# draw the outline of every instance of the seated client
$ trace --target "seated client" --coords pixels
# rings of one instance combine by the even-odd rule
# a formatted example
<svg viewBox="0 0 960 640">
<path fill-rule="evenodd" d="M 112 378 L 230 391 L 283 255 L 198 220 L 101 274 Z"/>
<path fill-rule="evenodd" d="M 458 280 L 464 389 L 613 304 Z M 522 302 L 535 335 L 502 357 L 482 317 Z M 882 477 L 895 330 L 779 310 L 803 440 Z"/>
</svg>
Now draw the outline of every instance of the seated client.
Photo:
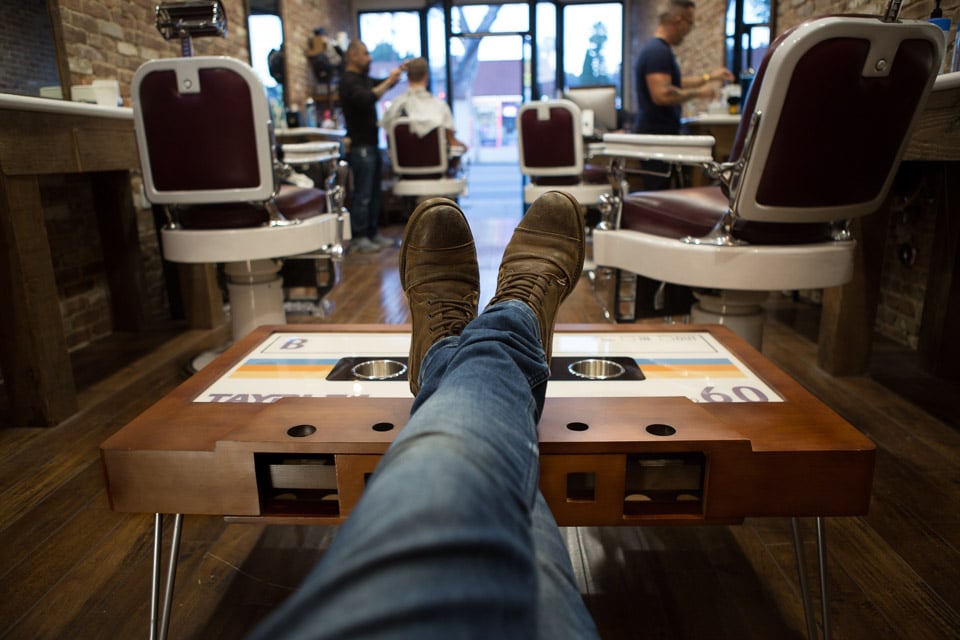
<svg viewBox="0 0 960 640">
<path fill-rule="evenodd" d="M 426 58 L 420 57 L 406 61 L 405 66 L 408 83 L 408 90 L 396 98 L 390 105 L 382 117 L 380 125 L 387 130 L 397 118 L 405 116 L 410 119 L 411 132 L 423 136 L 439 126 L 445 127 L 448 145 L 459 146 L 466 150 L 466 145 L 455 137 L 455 127 L 451 110 L 446 102 L 432 95 L 428 89 L 429 69 Z"/>
</svg>

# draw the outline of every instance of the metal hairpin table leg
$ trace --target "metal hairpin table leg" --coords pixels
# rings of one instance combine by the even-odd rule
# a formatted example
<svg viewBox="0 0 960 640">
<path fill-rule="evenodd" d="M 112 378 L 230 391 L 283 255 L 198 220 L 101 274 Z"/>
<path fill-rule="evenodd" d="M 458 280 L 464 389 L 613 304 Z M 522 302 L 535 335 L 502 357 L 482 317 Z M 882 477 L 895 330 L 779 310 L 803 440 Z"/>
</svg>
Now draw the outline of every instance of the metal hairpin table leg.
<svg viewBox="0 0 960 640">
<path fill-rule="evenodd" d="M 817 637 L 816 630 L 816 624 L 812 613 L 805 571 L 805 555 L 803 549 L 803 544 L 799 529 L 799 520 L 795 516 L 791 521 L 796 558 L 798 570 L 799 584 L 803 609 L 807 628 L 807 636 L 808 640 L 813 640 Z"/>
<path fill-rule="evenodd" d="M 162 535 L 163 514 L 156 513 L 154 519 L 154 535 L 150 627 L 150 640 L 166 640 L 168 632 L 174 585 L 178 560 L 183 518 L 183 514 L 175 514 L 165 588 L 163 605 L 158 627 L 158 612 L 160 583 Z"/>
<path fill-rule="evenodd" d="M 821 517 L 816 517 L 817 544 L 820 580 L 821 602 L 821 620 L 823 631 L 823 640 L 830 640 L 831 636 L 831 629 L 829 611 L 829 604 L 827 584 L 826 544 L 825 531 L 825 520 Z"/>
<path fill-rule="evenodd" d="M 802 540 L 800 535 L 798 518 L 794 517 L 791 520 L 798 571 L 799 583 L 807 631 L 808 640 L 813 640 L 818 637 L 815 620 L 813 615 L 805 572 L 805 564 Z M 827 587 L 826 545 L 825 532 L 825 524 L 822 517 L 816 517 L 816 524 L 818 567 L 820 584 L 823 639 L 830 640 L 831 635 L 830 630 L 829 607 Z"/>
</svg>

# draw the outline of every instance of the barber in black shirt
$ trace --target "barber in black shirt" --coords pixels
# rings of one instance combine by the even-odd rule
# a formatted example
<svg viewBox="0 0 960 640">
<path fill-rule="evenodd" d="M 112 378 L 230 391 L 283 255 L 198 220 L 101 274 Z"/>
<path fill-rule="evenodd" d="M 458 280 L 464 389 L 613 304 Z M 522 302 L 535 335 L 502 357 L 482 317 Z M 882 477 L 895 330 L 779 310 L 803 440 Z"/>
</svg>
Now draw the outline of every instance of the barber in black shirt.
<svg viewBox="0 0 960 640">
<path fill-rule="evenodd" d="M 375 252 L 386 246 L 393 244 L 393 240 L 383 237 L 378 231 L 381 199 L 381 160 L 378 144 L 378 131 L 376 103 L 390 88 L 397 84 L 403 71 L 403 65 L 392 70 L 386 79 L 374 79 L 369 77 L 371 57 L 365 43 L 354 39 L 347 48 L 345 70 L 340 79 L 339 90 L 340 105 L 346 122 L 347 136 L 350 141 L 349 162 L 354 176 L 354 189 L 350 207 L 352 238 L 352 246 L 361 252 Z"/>
</svg>

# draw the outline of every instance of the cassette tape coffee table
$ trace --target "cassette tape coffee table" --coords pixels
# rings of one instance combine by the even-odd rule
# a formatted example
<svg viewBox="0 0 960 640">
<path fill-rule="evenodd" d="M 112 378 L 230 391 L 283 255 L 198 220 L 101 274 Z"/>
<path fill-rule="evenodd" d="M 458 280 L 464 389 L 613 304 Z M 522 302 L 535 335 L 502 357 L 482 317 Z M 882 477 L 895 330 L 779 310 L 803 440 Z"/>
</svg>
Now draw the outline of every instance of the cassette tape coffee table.
<svg viewBox="0 0 960 640">
<path fill-rule="evenodd" d="M 875 455 L 873 443 L 727 328 L 711 325 L 560 325 L 555 333 L 551 377 L 539 430 L 542 491 L 560 526 L 711 524 L 737 524 L 747 517 L 793 517 L 796 553 L 802 554 L 796 517 L 816 517 L 823 624 L 828 628 L 823 517 L 864 515 L 868 509 Z M 406 422 L 412 402 L 406 375 L 410 330 L 404 325 L 279 325 L 258 328 L 102 444 L 101 449 L 111 507 L 120 512 L 155 513 L 154 584 L 151 630 L 156 633 L 160 583 L 162 514 L 176 514 L 159 635 L 166 635 L 183 514 L 223 515 L 231 522 L 335 524 L 348 517 L 382 454 Z M 816 631 L 802 573 L 801 582 L 808 633 Z"/>
</svg>

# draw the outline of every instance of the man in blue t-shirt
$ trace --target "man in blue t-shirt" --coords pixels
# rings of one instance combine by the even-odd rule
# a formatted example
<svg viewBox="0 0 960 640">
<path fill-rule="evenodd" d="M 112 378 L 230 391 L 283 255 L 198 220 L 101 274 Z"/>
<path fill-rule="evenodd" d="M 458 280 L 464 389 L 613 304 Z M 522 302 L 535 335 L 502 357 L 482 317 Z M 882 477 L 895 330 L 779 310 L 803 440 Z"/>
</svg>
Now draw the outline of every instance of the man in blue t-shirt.
<svg viewBox="0 0 960 640">
<path fill-rule="evenodd" d="M 652 39 L 642 48 L 636 63 L 636 79 L 638 106 L 637 132 L 655 134 L 678 134 L 680 130 L 681 107 L 683 103 L 696 99 L 712 100 L 717 94 L 717 81 L 734 81 L 733 73 L 722 67 L 708 73 L 684 77 L 671 48 L 679 45 L 693 28 L 695 19 L 695 3 L 691 0 L 670 0 L 667 10 L 660 15 L 658 26 Z M 651 180 L 645 175 L 645 185 L 649 188 L 666 188 L 669 183 L 669 178 L 650 175 Z M 664 172 L 669 168 L 664 165 L 660 167 Z"/>
<path fill-rule="evenodd" d="M 687 77 L 683 76 L 672 49 L 681 43 L 694 26 L 695 16 L 694 0 L 670 0 L 667 10 L 660 15 L 658 26 L 652 39 L 643 47 L 637 59 L 636 74 L 638 113 L 636 132 L 652 134 L 679 134 L 681 111 L 683 103 L 696 99 L 712 100 L 717 94 L 717 82 L 734 80 L 733 74 L 725 68 L 719 68 L 709 73 Z M 637 318 L 686 313 L 694 299 L 687 287 L 662 283 L 638 275 L 636 284 Z M 671 168 L 668 163 L 657 161 L 642 162 L 644 190 L 663 190 L 671 187 Z"/>
</svg>

